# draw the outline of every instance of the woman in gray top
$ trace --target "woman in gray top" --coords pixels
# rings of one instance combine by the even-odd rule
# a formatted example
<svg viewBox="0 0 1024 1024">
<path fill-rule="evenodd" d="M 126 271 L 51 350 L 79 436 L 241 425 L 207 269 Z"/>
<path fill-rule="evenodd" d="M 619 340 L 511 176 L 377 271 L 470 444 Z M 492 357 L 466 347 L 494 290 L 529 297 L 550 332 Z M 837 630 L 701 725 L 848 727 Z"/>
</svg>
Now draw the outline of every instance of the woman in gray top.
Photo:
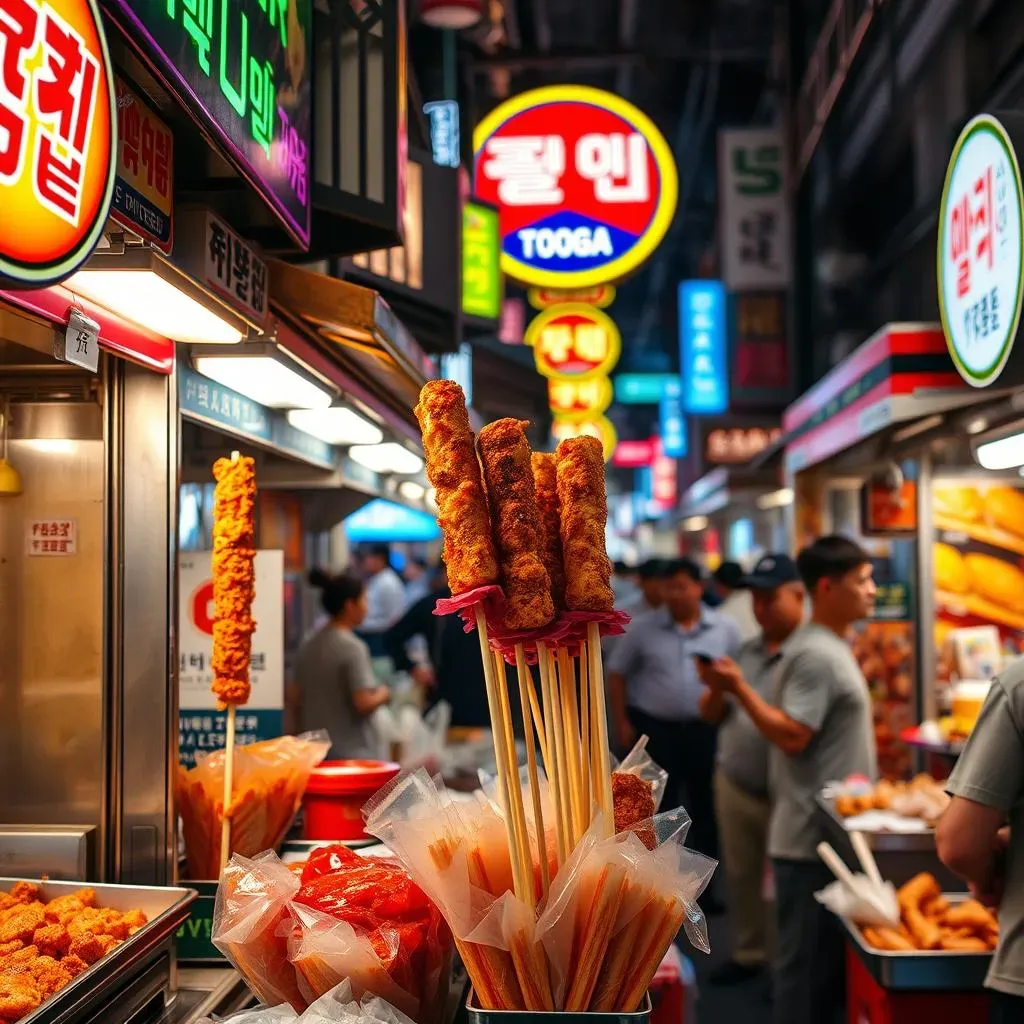
<svg viewBox="0 0 1024 1024">
<path fill-rule="evenodd" d="M 349 573 L 333 577 L 314 569 L 308 579 L 321 593 L 321 604 L 330 620 L 303 642 L 296 659 L 292 699 L 303 730 L 327 729 L 331 739 L 330 760 L 371 758 L 377 755 L 375 736 L 370 716 L 390 699 L 389 689 L 379 684 L 373 672 L 369 648 L 354 632 L 366 617 L 367 599 L 365 583 Z"/>
</svg>

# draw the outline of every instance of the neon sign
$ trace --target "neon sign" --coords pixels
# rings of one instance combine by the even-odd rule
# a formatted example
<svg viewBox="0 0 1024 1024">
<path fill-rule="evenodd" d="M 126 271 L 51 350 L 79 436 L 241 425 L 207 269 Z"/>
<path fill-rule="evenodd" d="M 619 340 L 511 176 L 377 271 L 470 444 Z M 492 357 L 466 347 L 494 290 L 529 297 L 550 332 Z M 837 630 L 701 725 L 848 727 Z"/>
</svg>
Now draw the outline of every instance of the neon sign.
<svg viewBox="0 0 1024 1024">
<path fill-rule="evenodd" d="M 713 280 L 691 280 L 682 282 L 679 287 L 679 304 L 681 371 L 684 387 L 682 399 L 683 411 L 688 413 L 714 415 L 726 412 L 729 405 L 726 324 L 726 294 L 722 282 Z"/>
<path fill-rule="evenodd" d="M 571 378 L 580 381 L 609 375 L 621 356 L 621 335 L 613 320 L 601 310 L 583 304 L 569 303 L 551 307 L 536 317 L 527 329 L 525 341 L 534 348 L 535 364 L 540 375 L 550 378 Z"/>
<path fill-rule="evenodd" d="M 578 289 L 614 282 L 636 270 L 656 249 L 672 222 L 677 203 L 678 177 L 671 149 L 655 124 L 633 105 L 611 93 L 583 86 L 554 86 L 529 91 L 504 102 L 483 121 L 474 132 L 475 195 L 500 209 L 503 268 L 508 276 L 527 284 L 553 289 Z"/>
<path fill-rule="evenodd" d="M 223 145 L 239 170 L 264 197 L 295 241 L 307 249 L 310 235 L 311 148 L 311 0 L 173 0 L 142 4 L 128 0 L 112 0 L 114 15 L 131 39 L 141 38 L 160 71 L 201 126 Z"/>
</svg>

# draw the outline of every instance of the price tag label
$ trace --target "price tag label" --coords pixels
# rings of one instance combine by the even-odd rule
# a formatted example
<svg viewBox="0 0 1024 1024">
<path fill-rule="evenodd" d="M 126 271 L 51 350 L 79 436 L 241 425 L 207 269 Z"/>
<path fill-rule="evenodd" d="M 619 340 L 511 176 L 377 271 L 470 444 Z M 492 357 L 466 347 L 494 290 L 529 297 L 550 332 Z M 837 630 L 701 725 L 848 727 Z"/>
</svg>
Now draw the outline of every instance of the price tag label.
<svg viewBox="0 0 1024 1024">
<path fill-rule="evenodd" d="M 68 317 L 68 323 L 64 336 L 64 349 L 63 358 L 68 362 L 79 366 L 93 373 L 97 372 L 99 359 L 99 324 L 78 310 L 70 309 Z"/>
</svg>

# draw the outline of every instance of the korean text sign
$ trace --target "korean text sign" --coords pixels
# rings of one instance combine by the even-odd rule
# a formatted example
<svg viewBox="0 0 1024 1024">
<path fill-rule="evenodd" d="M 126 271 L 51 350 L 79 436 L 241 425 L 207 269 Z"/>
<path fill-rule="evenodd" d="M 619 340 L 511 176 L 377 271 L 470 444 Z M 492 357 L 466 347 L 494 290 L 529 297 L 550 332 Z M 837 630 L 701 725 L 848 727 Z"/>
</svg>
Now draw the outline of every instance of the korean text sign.
<svg viewBox="0 0 1024 1024">
<path fill-rule="evenodd" d="M 0 278 L 29 287 L 42 287 L 67 277 L 91 254 L 104 228 L 113 192 L 116 157 L 115 84 L 96 0 L 4 0 L 0 7 L 0 228 Z"/>
<path fill-rule="evenodd" d="M 729 406 L 726 331 L 726 293 L 722 282 L 713 280 L 692 280 L 682 282 L 679 287 L 679 303 L 681 370 L 683 385 L 683 410 L 691 414 L 716 415 L 726 412 Z"/>
<path fill-rule="evenodd" d="M 777 129 L 736 129 L 720 131 L 719 136 L 720 239 L 724 282 L 731 291 L 789 288 L 792 276 L 789 208 L 784 174 L 785 154 L 783 133 Z"/>
<path fill-rule="evenodd" d="M 614 94 L 582 86 L 552 86 L 523 93 L 503 103 L 480 123 L 474 134 L 474 192 L 482 200 L 496 205 L 500 211 L 503 270 L 512 278 L 539 287 L 573 289 L 613 282 L 637 269 L 656 249 L 672 222 L 677 204 L 678 182 L 673 153 L 659 130 L 640 110 Z"/>
<path fill-rule="evenodd" d="M 940 314 L 948 349 L 961 376 L 974 387 L 984 387 L 999 378 L 1010 355 L 1020 322 L 1022 291 L 1022 210 L 1024 206 L 1019 163 L 1013 142 L 1003 121 L 985 113 L 971 120 L 957 141 L 948 167 L 940 209 L 937 268 Z"/>
<path fill-rule="evenodd" d="M 211 690 L 211 675 L 213 594 L 210 552 L 179 554 L 179 654 L 180 756 L 183 764 L 192 765 L 197 754 L 207 753 L 223 745 L 224 732 L 223 715 L 216 712 L 216 699 Z M 248 743 L 280 735 L 283 725 L 284 683 L 284 559 L 282 550 L 257 551 L 255 559 L 255 596 L 252 613 L 257 625 L 252 640 L 250 672 L 252 691 L 249 703 L 239 711 L 238 743 Z"/>
<path fill-rule="evenodd" d="M 567 378 L 585 380 L 608 375 L 617 363 L 621 354 L 621 335 L 614 321 L 604 311 L 579 303 L 567 303 L 551 307 L 538 315 L 527 328 L 525 343 L 533 347 L 536 367 L 541 375 L 550 378 Z"/>
<path fill-rule="evenodd" d="M 468 201 L 463 209 L 462 258 L 462 310 L 467 315 L 492 320 L 500 319 L 503 294 L 500 261 L 500 242 L 497 210 Z"/>
<path fill-rule="evenodd" d="M 186 109 L 222 144 L 240 171 L 256 187 L 297 243 L 308 248 L 310 233 L 311 158 L 311 0 L 167 0 L 161 3 L 112 0 L 115 16 L 132 39 L 141 39 Z"/>
</svg>

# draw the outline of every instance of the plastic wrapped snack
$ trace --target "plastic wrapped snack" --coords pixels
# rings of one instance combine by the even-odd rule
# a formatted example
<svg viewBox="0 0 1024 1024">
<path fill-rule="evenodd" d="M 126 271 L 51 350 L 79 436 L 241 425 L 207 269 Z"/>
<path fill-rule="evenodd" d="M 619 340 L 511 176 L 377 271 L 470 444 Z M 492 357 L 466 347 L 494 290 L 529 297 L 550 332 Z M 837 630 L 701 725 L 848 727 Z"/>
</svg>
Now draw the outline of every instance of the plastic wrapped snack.
<svg viewBox="0 0 1024 1024">
<path fill-rule="evenodd" d="M 299 809 L 311 772 L 326 756 L 331 744 L 325 732 L 318 732 L 295 737 L 287 736 L 236 748 L 232 804 L 228 812 L 231 819 L 231 852 L 249 858 L 279 846 L 290 828 Z M 220 872 L 220 849 L 224 785 L 224 752 L 219 751 L 204 758 L 191 770 L 179 769 L 177 783 L 178 808 L 181 815 L 190 879 L 216 879 Z"/>
</svg>

